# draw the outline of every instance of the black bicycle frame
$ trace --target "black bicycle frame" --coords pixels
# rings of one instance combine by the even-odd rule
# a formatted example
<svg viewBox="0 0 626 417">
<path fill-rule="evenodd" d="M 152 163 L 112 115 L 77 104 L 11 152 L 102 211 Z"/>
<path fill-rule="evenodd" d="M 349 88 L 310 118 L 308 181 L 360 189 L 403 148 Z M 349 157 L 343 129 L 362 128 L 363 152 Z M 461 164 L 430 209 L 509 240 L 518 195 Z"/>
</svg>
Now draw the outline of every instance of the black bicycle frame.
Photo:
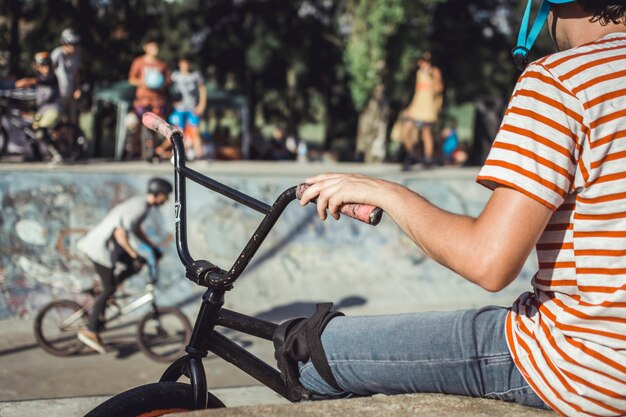
<svg viewBox="0 0 626 417">
<path fill-rule="evenodd" d="M 176 242 L 178 254 L 186 269 L 186 276 L 197 284 L 208 288 L 202 298 L 202 304 L 196 320 L 191 338 L 186 350 L 187 354 L 170 365 L 161 378 L 162 382 L 166 381 L 175 382 L 185 375 L 190 379 L 194 396 L 194 407 L 198 409 L 207 408 L 207 383 L 202 361 L 209 351 L 237 367 L 290 401 L 295 402 L 300 400 L 307 394 L 299 387 L 287 385 L 280 372 L 215 330 L 215 326 L 220 326 L 238 331 L 270 341 L 277 325 L 273 323 L 222 308 L 225 292 L 231 289 L 234 282 L 242 273 L 288 204 L 296 198 L 296 187 L 292 187 L 281 194 L 272 206 L 262 202 L 186 167 L 183 140 L 181 133 L 176 133 L 171 137 L 174 148 L 175 182 L 175 208 Z M 236 261 L 228 271 L 223 270 L 206 260 L 194 260 L 190 254 L 187 243 L 186 192 L 186 179 L 201 185 L 265 215 L 261 222 Z"/>
</svg>

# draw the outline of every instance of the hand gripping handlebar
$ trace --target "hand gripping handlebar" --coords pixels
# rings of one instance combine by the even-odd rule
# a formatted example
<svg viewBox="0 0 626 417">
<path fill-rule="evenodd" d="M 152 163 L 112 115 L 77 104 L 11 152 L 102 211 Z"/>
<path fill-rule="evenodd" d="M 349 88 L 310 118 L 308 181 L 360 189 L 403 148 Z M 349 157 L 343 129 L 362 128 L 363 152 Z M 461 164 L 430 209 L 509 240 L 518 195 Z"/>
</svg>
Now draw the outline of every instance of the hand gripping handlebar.
<svg viewBox="0 0 626 417">
<path fill-rule="evenodd" d="M 383 212 L 383 210 L 377 207 L 370 205 L 354 203 L 348 203 L 341 206 L 340 213 L 368 224 L 375 226 L 380 222 Z M 296 191 L 296 197 L 299 201 L 303 194 L 310 184 L 302 183 L 297 186 Z M 314 204 L 317 200 L 313 200 Z"/>
</svg>

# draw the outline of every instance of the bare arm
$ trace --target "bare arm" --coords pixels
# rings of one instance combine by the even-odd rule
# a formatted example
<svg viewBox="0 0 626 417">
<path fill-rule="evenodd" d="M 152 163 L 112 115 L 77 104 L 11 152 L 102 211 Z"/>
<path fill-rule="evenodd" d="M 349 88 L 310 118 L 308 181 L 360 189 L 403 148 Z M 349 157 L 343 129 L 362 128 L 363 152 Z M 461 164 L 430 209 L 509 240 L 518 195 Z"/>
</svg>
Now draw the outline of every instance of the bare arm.
<svg viewBox="0 0 626 417">
<path fill-rule="evenodd" d="M 27 88 L 37 84 L 37 79 L 33 77 L 31 78 L 24 78 L 20 79 L 15 82 L 15 87 L 18 88 Z"/>
<path fill-rule="evenodd" d="M 198 104 L 195 109 L 195 113 L 199 116 L 203 114 L 206 107 L 206 88 L 203 83 L 199 83 L 198 87 L 199 91 L 199 99 Z"/>
<path fill-rule="evenodd" d="M 382 208 L 422 250 L 435 260 L 488 291 L 498 291 L 510 284 L 520 272 L 526 259 L 553 213 L 550 209 L 518 191 L 501 186 L 495 190 L 483 211 L 477 218 L 450 213 L 433 205 L 416 193 L 399 184 L 357 175 L 325 174 L 307 179 L 305 182 L 314 184 L 304 194 L 300 204 L 305 204 L 317 196 L 317 210 L 321 218 L 326 219 L 326 208 L 334 218 L 338 218 L 338 207 L 348 202 L 371 204 Z"/>
<path fill-rule="evenodd" d="M 129 76 L 128 80 L 131 85 L 138 87 L 143 84 L 142 83 L 140 65 L 137 59 L 136 59 L 132 62 L 131 67 L 129 72 Z"/>
<path fill-rule="evenodd" d="M 113 236 L 117 243 L 128 253 L 131 258 L 138 258 L 138 253 L 134 250 L 130 244 L 128 235 L 125 229 L 118 226 L 114 231 Z"/>
<path fill-rule="evenodd" d="M 433 71 L 433 77 L 435 85 L 434 88 L 436 94 L 439 95 L 443 94 L 444 86 L 443 80 L 440 69 L 434 66 Z"/>
<path fill-rule="evenodd" d="M 76 101 L 77 100 L 81 97 L 82 93 L 81 88 L 80 74 L 80 70 L 79 70 L 76 75 L 76 79 L 75 82 L 76 88 L 73 93 L 73 97 Z"/>
<path fill-rule="evenodd" d="M 138 239 L 153 248 L 155 248 L 158 246 L 152 242 L 145 233 L 141 227 L 136 227 L 133 231 L 133 232 L 137 237 Z"/>
</svg>

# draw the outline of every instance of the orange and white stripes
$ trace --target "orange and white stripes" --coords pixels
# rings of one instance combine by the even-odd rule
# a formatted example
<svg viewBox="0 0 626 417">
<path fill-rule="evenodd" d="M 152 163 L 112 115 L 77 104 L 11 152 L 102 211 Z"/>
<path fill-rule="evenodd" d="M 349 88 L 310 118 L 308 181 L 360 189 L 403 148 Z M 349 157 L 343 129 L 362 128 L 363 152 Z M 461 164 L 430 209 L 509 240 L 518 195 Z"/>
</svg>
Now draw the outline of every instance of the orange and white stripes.
<svg viewBox="0 0 626 417">
<path fill-rule="evenodd" d="M 589 44 L 546 57 L 530 65 L 518 82 L 499 132 L 486 163 L 478 177 L 478 182 L 491 188 L 500 185 L 514 188 L 554 210 L 554 214 L 536 246 L 540 268 L 532 281 L 534 292 L 524 294 L 516 301 L 507 320 L 507 339 L 516 364 L 535 391 L 556 411 L 565 416 L 626 416 L 626 33 L 616 33 Z"/>
</svg>

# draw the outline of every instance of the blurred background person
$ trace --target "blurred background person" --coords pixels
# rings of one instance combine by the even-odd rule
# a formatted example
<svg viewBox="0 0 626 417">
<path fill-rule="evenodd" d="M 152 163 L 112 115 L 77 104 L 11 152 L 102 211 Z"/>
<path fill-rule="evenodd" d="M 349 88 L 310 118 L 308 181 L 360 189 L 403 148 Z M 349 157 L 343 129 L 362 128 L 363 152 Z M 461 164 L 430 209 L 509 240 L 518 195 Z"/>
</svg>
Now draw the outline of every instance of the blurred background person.
<svg viewBox="0 0 626 417">
<path fill-rule="evenodd" d="M 418 56 L 414 95 L 410 103 L 401 113 L 402 127 L 402 141 L 406 150 L 406 156 L 404 164 L 405 169 L 419 161 L 417 148 L 421 138 L 423 148 L 422 162 L 427 166 L 433 165 L 434 141 L 432 127 L 437 121 L 442 106 L 443 80 L 439 68 L 432 64 L 430 52 L 427 51 Z"/>
<path fill-rule="evenodd" d="M 159 42 L 154 38 L 148 37 L 143 43 L 143 48 L 144 54 L 135 58 L 132 62 L 129 73 L 128 80 L 130 84 L 136 87 L 135 98 L 133 104 L 134 110 L 139 121 L 145 112 L 150 111 L 162 117 L 166 117 L 167 95 L 167 89 L 171 83 L 171 76 L 170 69 L 166 62 L 159 58 Z M 165 156 L 165 148 L 156 148 L 154 141 L 154 137 L 150 136 L 147 141 L 146 147 L 158 156 Z M 140 141 L 141 128 L 137 132 L 131 140 L 135 142 Z M 154 155 L 140 155 L 151 161 Z"/>
<path fill-rule="evenodd" d="M 169 118 L 170 123 L 181 129 L 184 133 L 185 144 L 187 160 L 201 159 L 203 155 L 202 144 L 202 138 L 199 131 L 200 118 L 205 111 L 206 103 L 206 89 L 204 85 L 204 80 L 199 70 L 191 71 L 191 57 L 187 55 L 182 55 L 178 61 L 178 69 L 173 72 L 171 76 L 173 86 L 178 95 L 177 99 L 173 105 L 174 109 Z M 169 141 L 165 141 L 156 151 L 162 153 L 171 148 Z"/>
<path fill-rule="evenodd" d="M 37 143 L 32 144 L 36 159 L 42 158 L 37 153 L 39 143 L 45 143 L 47 152 L 50 153 L 51 163 L 58 163 L 62 161 L 62 157 L 54 145 L 49 131 L 57 124 L 59 117 L 59 100 L 60 96 L 57 78 L 52 70 L 52 61 L 48 52 L 39 52 L 34 55 L 33 62 L 33 66 L 36 72 L 34 77 L 21 78 L 15 82 L 15 88 L 25 88 L 34 87 L 36 91 L 36 112 L 33 118 L 32 127 L 35 132 L 35 138 Z"/>
<path fill-rule="evenodd" d="M 63 120 L 74 124 L 78 124 L 78 104 L 77 100 L 81 97 L 80 80 L 80 75 L 81 61 L 78 46 L 80 39 L 79 35 L 71 28 L 67 28 L 61 32 L 61 45 L 54 49 L 51 53 L 52 68 L 58 81 L 60 96 L 60 115 Z"/>
</svg>

